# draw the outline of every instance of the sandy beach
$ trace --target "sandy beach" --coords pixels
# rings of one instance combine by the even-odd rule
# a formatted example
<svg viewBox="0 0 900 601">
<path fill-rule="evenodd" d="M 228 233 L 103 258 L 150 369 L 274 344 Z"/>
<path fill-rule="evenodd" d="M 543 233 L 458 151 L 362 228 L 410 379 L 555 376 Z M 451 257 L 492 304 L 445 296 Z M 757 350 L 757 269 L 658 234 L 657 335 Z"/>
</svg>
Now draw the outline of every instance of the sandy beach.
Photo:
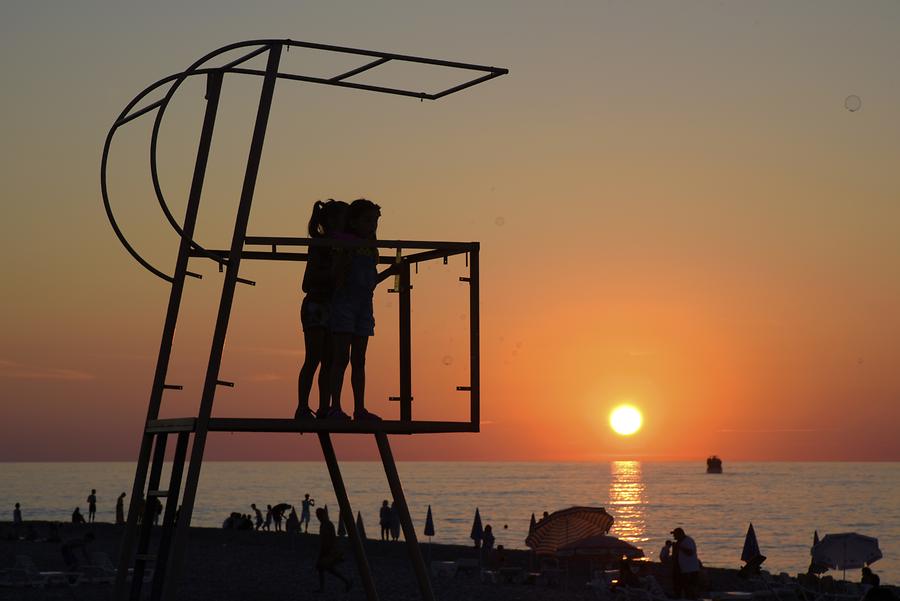
<svg viewBox="0 0 900 601">
<path fill-rule="evenodd" d="M 346 557 L 339 570 L 353 579 L 353 588 L 346 594 L 341 583 L 328 576 L 324 593 L 315 593 L 318 583 L 314 565 L 319 536 L 312 534 L 289 535 L 282 533 L 192 528 L 180 599 L 257 600 L 310 599 L 366 599 L 347 539 L 340 541 Z M 586 570 L 572 567 L 568 581 L 556 586 L 483 582 L 476 572 L 448 577 L 431 577 L 437 600 L 469 599 L 500 600 L 577 600 L 594 598 L 585 585 L 588 578 Z M 368 540 L 365 545 L 378 591 L 381 599 L 416 600 L 420 597 L 405 544 Z M 11 568 L 17 555 L 28 555 L 41 570 L 64 570 L 59 543 L 10 540 L 11 523 L 0 523 L 0 568 Z M 47 588 L 41 593 L 27 589 L 0 588 L 0 599 L 62 599 L 105 600 L 111 597 L 111 585 L 83 583 L 76 588 Z M 91 531 L 96 536 L 89 550 L 106 552 L 115 562 L 124 528 L 96 522 L 92 525 L 63 524 L 60 532 L 64 541 Z M 760 587 L 737 576 L 737 570 L 707 567 L 704 571 L 704 591 L 752 591 Z M 422 543 L 422 549 L 427 561 L 449 561 L 477 557 L 477 552 L 471 547 Z M 507 551 L 506 566 L 530 569 L 530 557 L 527 551 Z M 642 569 L 655 576 L 667 591 L 670 585 L 668 570 L 658 563 L 647 562 Z M 35 522 L 39 537 L 49 531 L 47 522 Z"/>
</svg>

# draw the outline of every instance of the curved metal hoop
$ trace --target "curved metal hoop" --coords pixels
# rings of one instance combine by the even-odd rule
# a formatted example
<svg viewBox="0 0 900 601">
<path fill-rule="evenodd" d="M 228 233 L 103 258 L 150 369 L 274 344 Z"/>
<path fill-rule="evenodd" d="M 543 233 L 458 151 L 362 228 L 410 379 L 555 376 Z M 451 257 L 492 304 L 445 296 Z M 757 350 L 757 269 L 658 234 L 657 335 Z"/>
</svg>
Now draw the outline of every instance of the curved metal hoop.
<svg viewBox="0 0 900 601">
<path fill-rule="evenodd" d="M 170 101 L 183 82 L 189 77 L 217 72 L 264 76 L 266 72 L 237 66 L 278 46 L 306 48 L 376 58 L 372 62 L 330 78 L 324 78 L 278 73 L 277 77 L 306 82 L 399 95 L 416 98 L 434 100 L 507 73 L 507 69 L 418 57 L 284 39 L 261 39 L 233 43 L 210 52 L 179 73 L 168 76 L 150 85 L 132 99 L 115 120 L 106 137 L 101 160 L 101 191 L 106 214 L 119 241 L 138 263 L 156 276 L 173 283 L 174 278 L 152 265 L 128 242 L 116 220 L 111 206 L 107 180 L 108 159 L 113 138 L 120 127 L 152 111 L 157 110 L 150 140 L 150 171 L 155 195 L 166 220 L 183 241 L 188 244 L 193 254 L 203 256 L 222 264 L 223 258 L 207 250 L 185 233 L 181 225 L 173 215 L 165 199 L 158 172 L 158 139 L 164 115 Z M 419 92 L 344 81 L 354 76 L 379 66 L 392 60 L 425 64 L 479 72 L 484 74 L 463 83 L 436 93 Z M 257 47 L 247 54 L 220 67 L 202 67 L 205 63 L 227 52 L 247 47 Z M 131 113 L 134 107 L 148 95 L 166 84 L 171 84 L 163 98 Z"/>
</svg>

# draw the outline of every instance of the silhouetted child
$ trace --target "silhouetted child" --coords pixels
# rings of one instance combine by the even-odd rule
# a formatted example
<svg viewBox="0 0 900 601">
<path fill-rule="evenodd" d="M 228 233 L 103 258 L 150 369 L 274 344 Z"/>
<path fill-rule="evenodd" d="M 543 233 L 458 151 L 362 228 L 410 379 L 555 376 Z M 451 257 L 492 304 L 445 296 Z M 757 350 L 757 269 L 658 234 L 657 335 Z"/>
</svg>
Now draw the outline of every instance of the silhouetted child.
<svg viewBox="0 0 900 601">
<path fill-rule="evenodd" d="M 351 382 L 354 398 L 354 420 L 380 420 L 381 418 L 365 409 L 365 362 L 368 338 L 374 335 L 373 293 L 378 280 L 377 266 L 379 257 L 377 248 L 335 248 L 335 289 L 331 309 L 331 323 L 333 354 L 331 389 L 331 408 L 327 417 L 335 419 L 351 419 L 341 409 L 341 393 L 346 366 L 351 363 Z M 351 203 L 347 216 L 346 233 L 348 239 L 365 240 L 376 240 L 377 225 L 381 214 L 379 205 L 365 199 L 357 199 Z"/>
<path fill-rule="evenodd" d="M 271 505 L 267 505 L 267 510 L 265 518 L 265 522 L 263 525 L 263 530 L 269 531 L 273 518 L 273 511 Z"/>
<path fill-rule="evenodd" d="M 295 413 L 295 419 L 310 419 L 314 417 L 326 417 L 329 410 L 332 351 L 330 325 L 331 304 L 335 286 L 335 276 L 333 266 L 333 248 L 326 246 L 310 246 L 301 289 L 306 293 L 299 310 L 304 337 L 305 359 L 298 376 L 298 407 Z M 343 228 L 349 206 L 343 202 L 330 199 L 326 202 L 316 201 L 308 226 L 309 237 L 316 239 L 330 238 Z M 319 407 L 314 415 L 308 404 L 313 379 L 318 367 Z"/>
<path fill-rule="evenodd" d="M 305 524 L 305 531 L 307 534 L 311 515 L 311 507 L 315 507 L 315 502 L 307 492 L 301 504 L 301 509 L 300 524 L 301 528 Z"/>
<path fill-rule="evenodd" d="M 18 539 L 19 535 L 19 530 L 21 529 L 23 522 L 21 510 L 20 503 L 16 502 L 14 507 L 13 516 L 13 537 Z"/>
<path fill-rule="evenodd" d="M 87 498 L 88 508 L 88 522 L 95 522 L 96 508 L 96 490 L 92 488 L 91 493 Z"/>
<path fill-rule="evenodd" d="M 319 577 L 319 592 L 324 592 L 324 579 L 326 570 L 344 583 L 347 591 L 351 589 L 351 581 L 336 571 L 335 566 L 343 560 L 343 554 L 337 546 L 337 538 L 335 528 L 328 518 L 327 514 L 323 508 L 317 508 L 315 513 L 320 522 L 319 537 L 320 546 L 316 566 Z"/>
<path fill-rule="evenodd" d="M 251 504 L 251 508 L 252 508 L 255 514 L 255 528 L 257 531 L 263 526 L 264 522 L 262 514 L 255 504 Z"/>
<path fill-rule="evenodd" d="M 72 514 L 72 523 L 78 524 L 82 524 L 86 523 L 85 519 L 83 515 L 80 511 L 80 507 L 76 507 Z"/>
<path fill-rule="evenodd" d="M 391 525 L 391 510 L 386 499 L 384 500 L 379 512 L 379 521 L 381 529 L 381 540 L 389 540 Z"/>
<path fill-rule="evenodd" d="M 126 492 L 122 492 L 117 499 L 116 508 L 116 524 L 120 525 L 125 523 L 124 502 L 126 496 Z"/>
</svg>

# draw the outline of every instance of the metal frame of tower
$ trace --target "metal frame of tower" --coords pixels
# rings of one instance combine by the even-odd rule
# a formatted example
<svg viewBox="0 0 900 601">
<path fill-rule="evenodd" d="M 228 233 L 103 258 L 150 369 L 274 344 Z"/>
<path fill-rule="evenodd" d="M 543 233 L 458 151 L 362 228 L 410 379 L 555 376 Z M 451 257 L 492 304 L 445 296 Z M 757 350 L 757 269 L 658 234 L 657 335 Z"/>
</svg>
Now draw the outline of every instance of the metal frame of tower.
<svg viewBox="0 0 900 601">
<path fill-rule="evenodd" d="M 138 459 L 114 591 L 115 600 L 140 600 L 145 576 L 152 563 L 151 600 L 175 599 L 188 534 L 208 432 L 315 432 L 319 439 L 368 599 L 378 598 L 331 440 L 331 433 L 358 433 L 374 435 L 393 497 L 399 507 L 402 527 L 422 596 L 427 601 L 434 599 L 387 435 L 448 432 L 478 432 L 480 417 L 479 324 L 479 243 L 402 241 L 324 241 L 319 239 L 247 236 L 247 228 L 276 82 L 280 79 L 434 100 L 508 73 L 507 69 L 291 40 L 268 39 L 239 42 L 211 52 L 180 73 L 159 80 L 137 95 L 119 115 L 107 135 L 101 162 L 101 191 L 106 212 L 115 234 L 129 253 L 144 267 L 171 285 L 169 299 Z M 306 261 L 305 247 L 321 244 L 336 246 L 362 246 L 394 250 L 396 255 L 379 257 L 379 263 L 387 266 L 378 277 L 396 276 L 399 300 L 400 392 L 400 419 L 375 422 L 212 417 L 212 408 L 217 387 L 234 385 L 220 379 L 220 367 L 237 284 L 255 284 L 239 276 L 241 260 Z M 470 393 L 470 420 L 462 422 L 412 420 L 411 351 L 411 266 L 424 261 L 446 258 L 465 254 L 470 275 L 459 278 L 470 285 L 470 384 L 456 388 Z M 224 78 L 230 74 L 261 76 L 262 86 L 230 248 L 216 250 L 205 249 L 193 239 Z M 150 168 L 155 193 L 167 221 L 181 237 L 173 274 L 165 273 L 143 258 L 122 233 L 113 213 L 107 182 L 108 159 L 115 134 L 123 125 L 156 112 L 151 138 Z M 188 269 L 192 258 L 205 258 L 217 262 L 224 278 L 198 415 L 190 418 L 159 419 L 164 391 L 183 388 L 167 381 L 171 352 L 186 279 L 202 277 Z M 165 110 L 181 84 L 189 77 L 206 76 L 206 108 L 183 222 L 174 218 L 162 192 L 157 169 L 157 140 Z M 390 62 L 418 63 L 475 72 L 475 77 L 455 86 L 432 93 L 357 83 L 351 78 Z M 280 72 L 281 53 L 292 46 L 374 59 L 356 68 L 327 78 Z M 160 485 L 169 435 L 177 435 L 168 486 Z M 250 51 L 222 65 L 211 66 L 213 60 L 237 49 Z M 267 58 L 264 71 L 240 66 L 259 55 Z M 164 89 L 163 98 L 136 108 L 150 93 Z M 154 537 L 154 516 L 164 506 L 163 522 Z"/>
</svg>

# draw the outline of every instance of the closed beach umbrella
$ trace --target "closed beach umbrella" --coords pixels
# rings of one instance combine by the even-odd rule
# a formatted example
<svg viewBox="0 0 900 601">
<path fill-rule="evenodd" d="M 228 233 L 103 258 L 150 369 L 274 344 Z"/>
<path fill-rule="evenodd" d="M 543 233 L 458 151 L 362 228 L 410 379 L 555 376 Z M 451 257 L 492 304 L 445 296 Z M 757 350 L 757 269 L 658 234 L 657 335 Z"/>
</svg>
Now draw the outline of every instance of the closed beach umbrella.
<svg viewBox="0 0 900 601">
<path fill-rule="evenodd" d="M 470 535 L 470 538 L 475 542 L 475 546 L 479 548 L 483 535 L 483 529 L 479 511 L 478 507 L 476 509 L 474 520 Z"/>
<path fill-rule="evenodd" d="M 535 515 L 536 514 L 532 513 L 528 533 L 530 536 L 533 532 L 536 526 L 536 520 Z"/>
<path fill-rule="evenodd" d="M 829 534 L 825 535 L 818 544 L 814 546 L 812 553 L 814 563 L 820 563 L 832 569 L 846 570 L 859 568 L 872 563 L 882 558 L 882 554 L 879 548 L 877 538 L 867 536 L 852 532 L 851 533 Z"/>
<path fill-rule="evenodd" d="M 347 532 L 345 524 L 345 513 L 339 509 L 339 514 L 337 534 L 341 537 L 346 536 Z"/>
<path fill-rule="evenodd" d="M 604 535 L 596 535 L 561 546 L 556 553 L 561 556 L 589 556 L 593 558 L 599 558 L 603 561 L 611 561 L 622 558 L 624 556 L 633 559 L 644 557 L 642 550 L 627 542 L 612 536 Z"/>
<path fill-rule="evenodd" d="M 750 523 L 748 530 L 746 534 L 743 548 L 741 556 L 741 560 L 748 563 L 756 559 L 761 555 L 756 535 L 752 523 Z"/>
<path fill-rule="evenodd" d="M 435 532 L 433 519 L 432 514 L 431 506 L 429 504 L 428 508 L 427 513 L 424 530 L 424 534 L 429 537 L 434 536 Z"/>
<path fill-rule="evenodd" d="M 577 506 L 555 512 L 539 522 L 525 540 L 526 545 L 539 554 L 555 554 L 560 548 L 572 543 L 594 536 L 607 534 L 613 523 L 613 518 L 602 508 Z"/>
<path fill-rule="evenodd" d="M 357 515 L 356 526 L 359 538 L 362 540 L 367 539 L 365 531 L 362 517 L 359 511 Z"/>
<path fill-rule="evenodd" d="M 810 565 L 808 569 L 808 573 L 815 574 L 822 574 L 828 570 L 828 566 L 820 562 L 816 562 L 815 559 L 811 559 Z M 818 545 L 820 541 L 817 530 L 815 529 L 813 543 L 810 549 L 810 555 L 813 556 L 816 545 Z"/>
</svg>

